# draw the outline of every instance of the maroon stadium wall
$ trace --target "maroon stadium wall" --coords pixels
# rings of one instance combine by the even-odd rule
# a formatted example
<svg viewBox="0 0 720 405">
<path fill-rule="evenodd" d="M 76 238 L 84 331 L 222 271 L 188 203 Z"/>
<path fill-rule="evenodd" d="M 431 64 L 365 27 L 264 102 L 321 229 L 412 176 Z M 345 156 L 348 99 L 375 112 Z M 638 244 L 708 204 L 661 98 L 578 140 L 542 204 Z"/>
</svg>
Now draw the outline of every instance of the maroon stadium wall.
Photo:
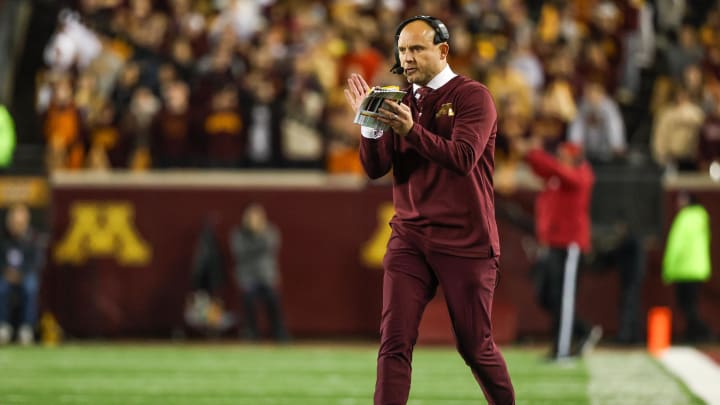
<svg viewBox="0 0 720 405">
<path fill-rule="evenodd" d="M 260 175 L 171 173 L 162 175 L 88 174 L 57 176 L 52 183 L 51 243 L 42 288 L 42 310 L 52 312 L 68 335 L 79 338 L 168 337 L 183 326 L 183 308 L 190 289 L 191 264 L 198 233 L 204 221 L 211 217 L 218 221 L 217 234 L 221 241 L 229 281 L 222 294 L 228 307 L 240 314 L 240 294 L 233 280 L 233 265 L 227 241 L 229 230 L 240 222 L 244 205 L 252 201 L 261 203 L 283 235 L 279 263 L 282 276 L 281 293 L 288 326 L 294 337 L 344 338 L 372 338 L 378 334 L 382 273 L 378 262 L 387 232 L 386 217 L 392 193 L 388 185 L 366 185 L 360 180 L 340 180 L 322 175 L 278 175 L 270 173 Z M 494 322 L 499 342 L 547 336 L 549 320 L 535 303 L 528 262 L 522 245 L 531 235 L 516 224 L 498 216 L 502 244 L 501 279 L 495 298 Z M 600 273 L 585 272 L 579 289 L 578 310 L 586 318 L 603 325 L 610 334 L 617 328 L 618 276 L 613 270 Z M 441 293 L 428 307 L 421 329 L 421 340 L 428 342 L 451 342 L 452 336 Z M 672 304 L 672 291 L 659 283 L 660 246 L 650 249 L 643 299 L 644 307 Z M 712 281 L 703 289 L 702 312 L 720 330 L 720 278 L 715 271 Z M 699 192 L 700 199 L 710 209 L 714 230 L 720 229 L 720 191 Z M 531 211 L 533 192 L 527 191 L 510 196 L 510 200 Z M 720 236 L 713 239 L 714 264 L 720 263 Z M 668 207 L 673 191 L 665 193 Z M 674 212 L 667 212 L 666 226 Z"/>
</svg>

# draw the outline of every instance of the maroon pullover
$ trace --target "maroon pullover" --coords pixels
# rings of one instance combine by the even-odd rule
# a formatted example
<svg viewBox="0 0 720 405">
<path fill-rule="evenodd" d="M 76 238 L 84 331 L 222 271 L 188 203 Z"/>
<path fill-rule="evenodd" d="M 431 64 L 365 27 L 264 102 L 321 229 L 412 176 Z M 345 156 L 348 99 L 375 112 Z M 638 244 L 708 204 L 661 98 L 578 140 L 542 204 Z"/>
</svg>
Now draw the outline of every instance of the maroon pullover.
<svg viewBox="0 0 720 405">
<path fill-rule="evenodd" d="M 492 257 L 501 254 L 495 217 L 493 180 L 495 143 L 497 128 L 497 115 L 494 103 L 488 89 L 479 83 L 462 76 L 456 76 L 440 88 L 432 91 L 424 98 L 422 115 L 418 112 L 411 88 L 402 101 L 411 108 L 415 122 L 409 133 L 404 137 L 389 131 L 377 139 L 362 138 L 360 153 L 362 163 L 369 178 L 378 178 L 393 170 L 393 195 L 395 214 L 390 222 L 395 233 L 414 240 L 438 252 L 465 257 Z"/>
</svg>

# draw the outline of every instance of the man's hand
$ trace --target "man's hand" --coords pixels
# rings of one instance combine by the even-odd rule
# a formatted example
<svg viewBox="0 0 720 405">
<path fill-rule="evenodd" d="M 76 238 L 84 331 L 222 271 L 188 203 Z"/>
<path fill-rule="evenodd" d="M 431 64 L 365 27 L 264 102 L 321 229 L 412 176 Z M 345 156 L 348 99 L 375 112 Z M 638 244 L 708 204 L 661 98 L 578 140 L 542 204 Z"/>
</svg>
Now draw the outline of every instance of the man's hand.
<svg viewBox="0 0 720 405">
<path fill-rule="evenodd" d="M 412 113 L 408 105 L 386 101 L 378 111 L 381 115 L 377 116 L 378 120 L 390 126 L 394 132 L 402 136 L 407 135 L 413 125 Z M 361 104 L 371 89 L 362 76 L 358 74 L 353 74 L 347 79 L 348 85 L 344 91 L 345 96 L 349 104 L 356 114 Z"/>
<path fill-rule="evenodd" d="M 414 123 L 410 107 L 405 104 L 388 101 L 385 101 L 382 106 L 378 111 L 383 115 L 377 116 L 378 120 L 390 126 L 395 133 L 403 136 L 407 135 L 412 128 Z"/>
<path fill-rule="evenodd" d="M 344 91 L 345 96 L 349 104 L 356 114 L 362 102 L 370 90 L 370 88 L 362 76 L 354 73 L 347 79 L 348 85 Z"/>
</svg>

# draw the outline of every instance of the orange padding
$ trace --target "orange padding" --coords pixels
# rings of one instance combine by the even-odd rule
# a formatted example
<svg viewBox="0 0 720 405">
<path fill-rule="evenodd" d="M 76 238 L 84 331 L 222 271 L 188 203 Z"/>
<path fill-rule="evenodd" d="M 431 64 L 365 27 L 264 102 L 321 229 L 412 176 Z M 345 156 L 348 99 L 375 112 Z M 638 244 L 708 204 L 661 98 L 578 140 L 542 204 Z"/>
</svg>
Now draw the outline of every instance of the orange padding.
<svg viewBox="0 0 720 405">
<path fill-rule="evenodd" d="M 647 328 L 647 343 L 648 351 L 653 355 L 657 356 L 670 346 L 671 340 L 671 333 L 672 317 L 671 310 L 667 307 L 652 307 L 648 313 Z"/>
</svg>

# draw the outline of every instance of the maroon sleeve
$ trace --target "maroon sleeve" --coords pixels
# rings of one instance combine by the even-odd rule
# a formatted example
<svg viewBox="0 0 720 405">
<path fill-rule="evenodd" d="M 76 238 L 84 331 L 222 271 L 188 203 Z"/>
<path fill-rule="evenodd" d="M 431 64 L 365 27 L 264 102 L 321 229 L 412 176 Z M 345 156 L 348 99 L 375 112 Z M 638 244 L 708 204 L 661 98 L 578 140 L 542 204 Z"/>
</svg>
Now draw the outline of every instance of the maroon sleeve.
<svg viewBox="0 0 720 405">
<path fill-rule="evenodd" d="M 456 100 L 454 124 L 450 139 L 443 138 L 427 130 L 416 122 L 405 138 L 421 155 L 447 169 L 466 175 L 472 171 L 484 150 L 496 125 L 497 112 L 491 96 L 485 87 L 478 85 L 466 86 Z"/>
<path fill-rule="evenodd" d="M 392 166 L 392 156 L 394 140 L 394 134 L 390 131 L 386 131 L 380 138 L 372 139 L 361 137 L 360 152 L 360 160 L 368 176 L 372 179 L 380 178 L 389 172 Z"/>
<path fill-rule="evenodd" d="M 529 163 L 536 174 L 544 179 L 555 177 L 559 178 L 562 183 L 572 187 L 577 187 L 584 183 L 586 179 L 585 174 L 580 170 L 574 170 L 561 164 L 555 157 L 544 151 L 539 149 L 531 150 L 527 155 L 525 159 Z"/>
</svg>

